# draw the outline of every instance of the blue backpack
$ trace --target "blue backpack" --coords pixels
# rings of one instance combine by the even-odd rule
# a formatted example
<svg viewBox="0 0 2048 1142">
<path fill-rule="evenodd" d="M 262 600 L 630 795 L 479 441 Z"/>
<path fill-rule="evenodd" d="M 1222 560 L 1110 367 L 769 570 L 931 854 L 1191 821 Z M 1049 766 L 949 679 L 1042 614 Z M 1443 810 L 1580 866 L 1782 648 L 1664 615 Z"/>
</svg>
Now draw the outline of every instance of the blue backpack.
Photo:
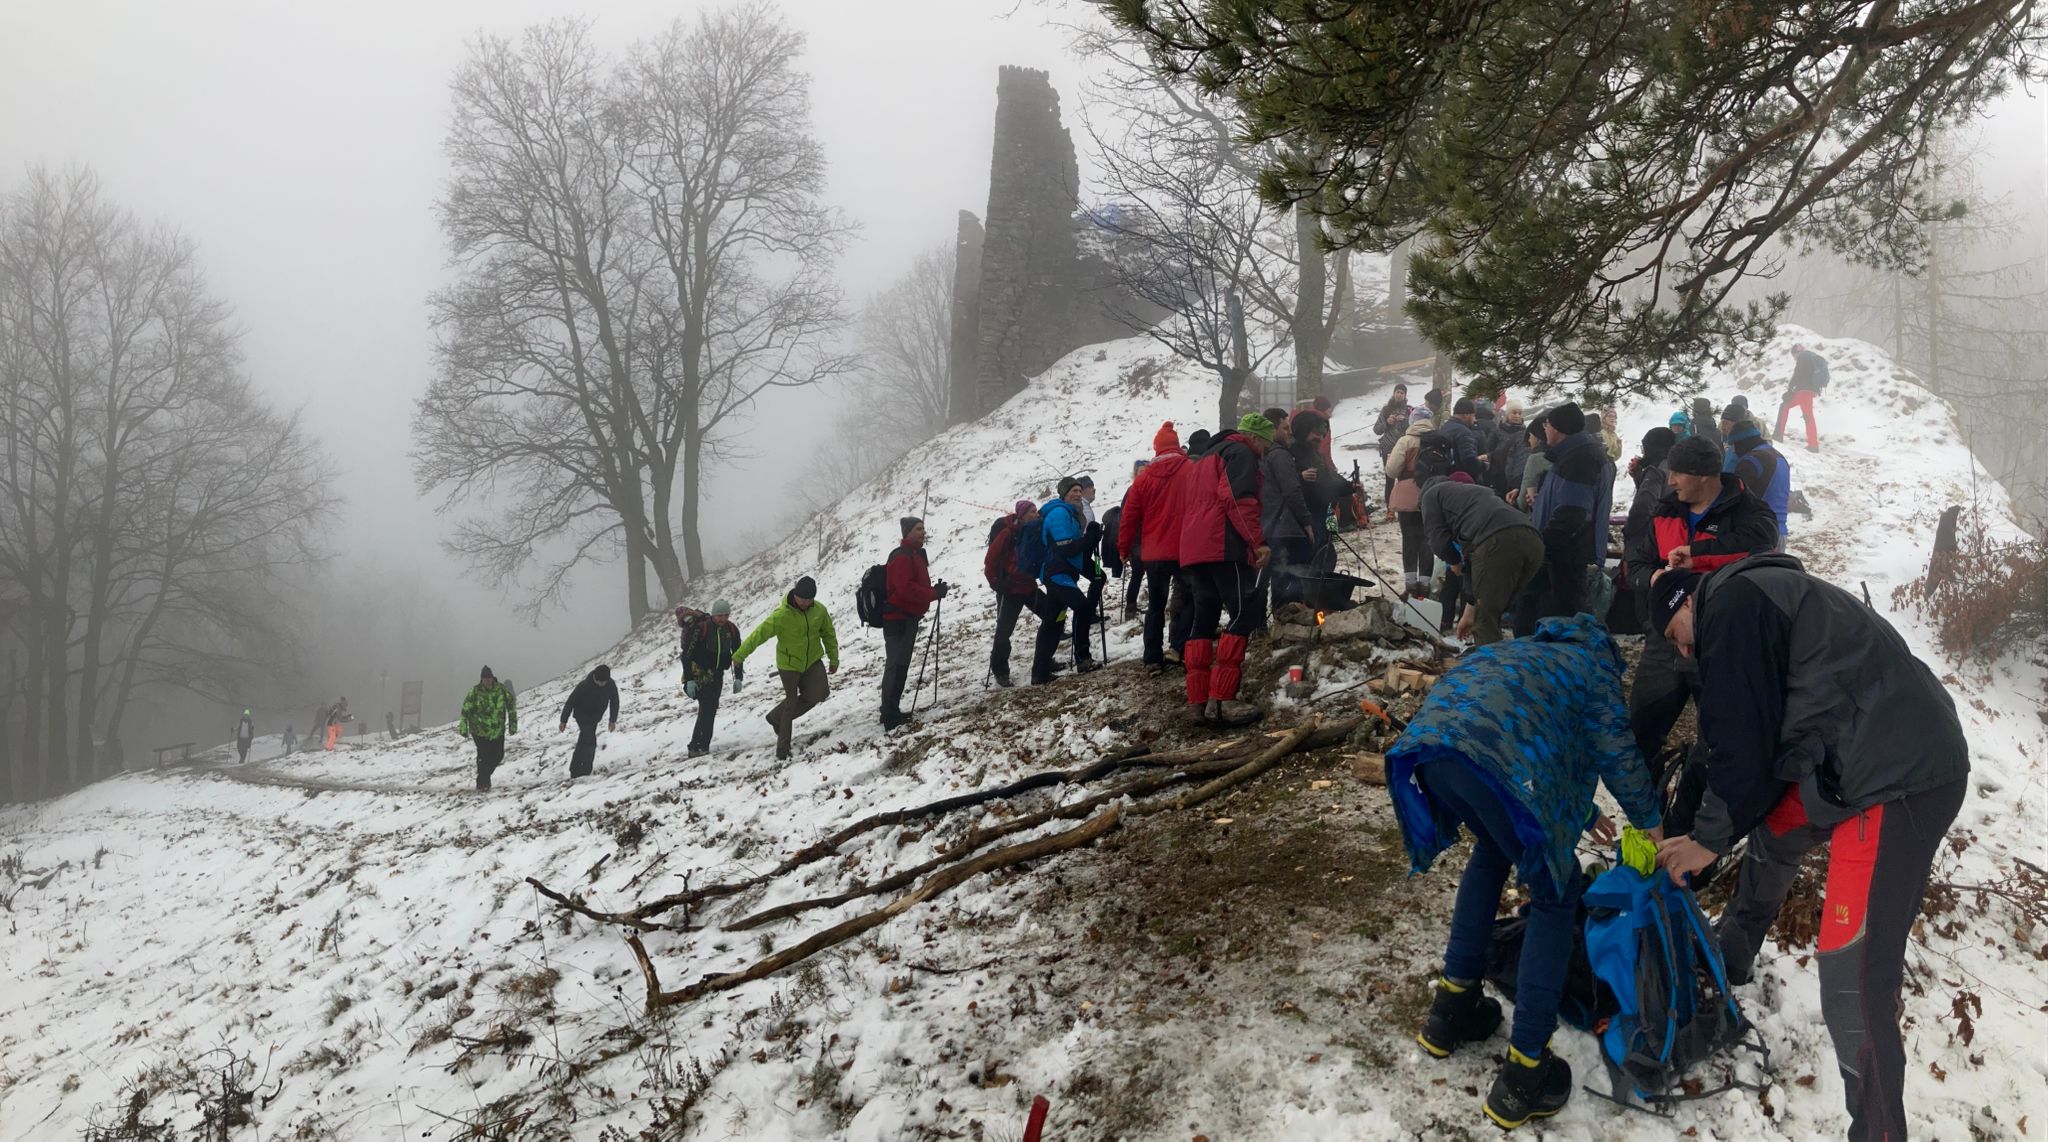
<svg viewBox="0 0 2048 1142">
<path fill-rule="evenodd" d="M 1755 1085 L 1731 1080 L 1711 1090 L 1675 1091 L 1686 1072 L 1725 1047 L 1742 1043 L 1751 1027 L 1731 993 L 1718 943 L 1690 889 L 1676 885 L 1659 869 L 1646 875 L 1623 864 L 1601 873 L 1584 892 L 1584 944 L 1589 964 L 1601 990 L 1611 996 L 1611 1013 L 1594 1029 L 1613 1080 L 1613 1100 L 1627 1104 L 1629 1095 L 1655 1107 L 1716 1094 L 1732 1089 L 1758 1089 Z M 1768 1060 L 1768 1053 L 1759 1041 L 1748 1046 Z"/>
<path fill-rule="evenodd" d="M 1047 553 L 1042 522 L 1036 526 L 1018 526 L 1014 547 L 1015 551 L 1016 573 L 1026 581 L 1037 582 L 1045 569 Z"/>
</svg>

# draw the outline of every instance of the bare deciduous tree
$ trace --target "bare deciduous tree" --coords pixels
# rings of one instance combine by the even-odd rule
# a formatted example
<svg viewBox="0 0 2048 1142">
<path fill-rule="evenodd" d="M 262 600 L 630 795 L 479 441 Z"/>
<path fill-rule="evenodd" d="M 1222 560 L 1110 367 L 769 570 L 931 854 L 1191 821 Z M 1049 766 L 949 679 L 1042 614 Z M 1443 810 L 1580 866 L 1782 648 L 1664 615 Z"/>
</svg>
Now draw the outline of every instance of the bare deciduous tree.
<svg viewBox="0 0 2048 1142">
<path fill-rule="evenodd" d="M 951 396 L 949 369 L 954 262 L 951 242 L 918 253 L 907 272 L 868 302 L 859 319 L 863 364 L 851 383 L 858 405 L 855 427 L 883 449 L 906 448 L 936 435 L 949 424 Z"/>
</svg>

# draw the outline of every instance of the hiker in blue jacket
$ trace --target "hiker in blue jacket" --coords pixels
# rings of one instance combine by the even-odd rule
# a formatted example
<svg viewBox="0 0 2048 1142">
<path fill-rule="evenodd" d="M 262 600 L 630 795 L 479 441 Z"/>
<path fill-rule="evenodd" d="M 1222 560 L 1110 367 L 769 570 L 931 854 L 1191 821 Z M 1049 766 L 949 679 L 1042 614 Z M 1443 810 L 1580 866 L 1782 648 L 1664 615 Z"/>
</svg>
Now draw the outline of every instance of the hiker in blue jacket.
<svg viewBox="0 0 2048 1142">
<path fill-rule="evenodd" d="M 1611 841 L 1614 827 L 1594 809 L 1595 782 L 1604 781 L 1633 823 L 1661 841 L 1661 809 L 1645 763 L 1634 743 L 1623 698 L 1623 664 L 1612 638 L 1594 618 L 1584 615 L 1543 620 L 1531 637 L 1495 643 L 1468 651 L 1435 686 L 1387 758 L 1387 783 L 1414 873 L 1424 872 L 1456 839 L 1461 824 L 1473 834 L 1475 844 L 1459 885 L 1438 990 L 1418 1042 L 1436 1058 L 1491 1035 L 1501 1022 L 1501 1006 L 1481 990 L 1488 946 L 1502 890 L 1511 867 L 1533 899 L 1519 965 L 1510 1053 L 1481 1107 L 1489 1119 L 1505 1128 L 1555 1114 L 1568 1102 L 1573 1083 L 1569 1065 L 1546 1049 L 1556 1024 L 1574 938 L 1580 881 L 1574 847 L 1583 831 Z"/>
<path fill-rule="evenodd" d="M 1789 498 L 1791 483 L 1791 464 L 1766 438 L 1757 425 L 1746 420 L 1737 424 L 1728 439 L 1733 465 L 1729 470 L 1741 481 L 1745 489 L 1762 500 L 1776 517 L 1779 535 L 1778 550 L 1783 551 L 1788 534 Z"/>
<path fill-rule="evenodd" d="M 1060 480 L 1057 497 L 1043 504 L 1041 530 L 1045 550 L 1042 577 L 1051 600 L 1070 615 L 1076 673 L 1088 673 L 1101 667 L 1094 660 L 1088 642 L 1094 617 L 1088 593 L 1080 586 L 1081 579 L 1089 577 L 1090 554 L 1099 543 L 1102 532 L 1100 524 L 1084 520 L 1084 486 L 1071 475 Z M 1061 631 L 1056 617 L 1042 620 L 1034 650 L 1032 682 L 1039 685 L 1051 680 L 1053 658 Z"/>
</svg>

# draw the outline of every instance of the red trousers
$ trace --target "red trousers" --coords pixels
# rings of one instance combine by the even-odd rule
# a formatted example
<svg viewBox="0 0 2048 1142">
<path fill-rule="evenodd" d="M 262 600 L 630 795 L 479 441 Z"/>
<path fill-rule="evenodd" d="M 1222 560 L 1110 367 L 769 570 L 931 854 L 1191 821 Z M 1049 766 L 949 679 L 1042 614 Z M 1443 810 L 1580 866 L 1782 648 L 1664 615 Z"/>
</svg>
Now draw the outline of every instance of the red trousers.
<svg viewBox="0 0 2048 1142">
<path fill-rule="evenodd" d="M 1809 450 L 1818 450 L 1818 436 L 1814 410 L 1814 404 L 1817 394 L 1810 390 L 1801 390 L 1788 395 L 1782 402 L 1776 429 L 1776 437 L 1783 438 L 1791 410 L 1796 407 L 1803 411 L 1807 443 Z"/>
</svg>

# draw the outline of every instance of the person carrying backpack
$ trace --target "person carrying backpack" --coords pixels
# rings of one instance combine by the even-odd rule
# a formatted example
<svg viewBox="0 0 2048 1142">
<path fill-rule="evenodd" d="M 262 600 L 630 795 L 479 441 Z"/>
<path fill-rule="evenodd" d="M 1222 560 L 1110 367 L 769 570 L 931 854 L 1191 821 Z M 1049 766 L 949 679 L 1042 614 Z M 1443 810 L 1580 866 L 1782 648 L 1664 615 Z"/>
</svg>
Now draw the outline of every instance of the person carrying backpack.
<svg viewBox="0 0 2048 1142">
<path fill-rule="evenodd" d="M 1039 588 L 1035 574 L 1019 566 L 1025 537 L 1036 533 L 1040 518 L 1037 505 L 1029 500 L 1017 500 L 1012 513 L 1000 518 L 992 532 L 984 560 L 984 578 L 997 596 L 997 619 L 989 666 L 991 676 L 997 685 L 1006 689 L 1014 685 L 1010 670 L 1013 633 L 1022 612 L 1028 610 L 1043 621 L 1057 611 Z"/>
<path fill-rule="evenodd" d="M 516 700 L 508 687 L 499 683 L 488 665 L 481 668 L 479 682 L 465 695 L 457 728 L 457 733 L 474 741 L 476 749 L 476 789 L 480 792 L 490 791 L 493 771 L 503 762 L 506 737 L 517 732 Z"/>
<path fill-rule="evenodd" d="M 1546 420 L 1547 457 L 1550 465 L 1536 496 L 1530 518 L 1543 536 L 1546 552 L 1544 569 L 1516 606 L 1516 635 L 1527 635 L 1540 618 L 1577 614 L 1586 604 L 1587 567 L 1604 564 L 1615 471 L 1599 438 L 1587 431 L 1587 419 L 1578 405 L 1569 401 L 1548 412 Z"/>
<path fill-rule="evenodd" d="M 1800 408 L 1804 420 L 1807 451 L 1819 452 L 1817 424 L 1813 404 L 1829 383 L 1829 367 L 1825 358 L 1801 344 L 1793 347 L 1794 369 L 1780 406 L 1775 436 L 1783 440 L 1791 409 Z"/>
<path fill-rule="evenodd" d="M 1434 561 L 1424 537 L 1420 505 L 1420 488 L 1414 474 L 1422 436 L 1434 432 L 1434 421 L 1424 413 L 1410 418 L 1408 427 L 1386 457 L 1384 472 L 1394 481 L 1387 501 L 1388 509 L 1394 513 L 1400 530 L 1402 566 L 1406 590 L 1413 597 L 1426 597 L 1429 579 L 1434 574 Z"/>
<path fill-rule="evenodd" d="M 282 750 L 280 757 L 288 756 L 296 750 L 299 741 L 294 726 L 288 724 L 282 740 Z"/>
<path fill-rule="evenodd" d="M 325 750 L 330 752 L 334 750 L 343 730 L 344 724 L 353 719 L 346 696 L 342 696 L 328 710 L 324 719 L 325 729 Z"/>
<path fill-rule="evenodd" d="M 1614 826 L 1596 812 L 1595 782 L 1604 782 L 1634 825 L 1662 840 L 1659 800 L 1628 730 L 1622 695 L 1623 661 L 1611 637 L 1590 615 L 1545 619 L 1531 637 L 1493 643 L 1468 652 L 1436 683 L 1387 757 L 1387 785 L 1414 873 L 1422 873 L 1456 841 L 1461 824 L 1475 840 L 1458 888 L 1437 992 L 1417 1041 L 1437 1059 L 1491 1036 L 1503 1020 L 1499 1002 L 1483 993 L 1487 951 L 1501 894 L 1511 868 L 1532 898 L 1518 969 L 1510 1050 L 1481 1106 L 1484 1115 L 1504 1129 L 1557 1113 L 1568 1103 L 1573 1085 L 1570 1065 L 1546 1049 L 1555 1027 L 1577 929 L 1577 897 L 1583 886 L 1573 848 L 1583 831 L 1611 840 Z"/>
<path fill-rule="evenodd" d="M 925 525 L 921 519 L 906 516 L 898 520 L 903 537 L 886 562 L 886 598 L 884 613 L 885 666 L 882 679 L 880 721 L 884 731 L 892 730 L 912 720 L 901 708 L 901 699 L 917 644 L 917 634 L 922 618 L 934 600 L 943 599 L 950 588 L 943 580 L 935 584 L 929 578 Z"/>
<path fill-rule="evenodd" d="M 1138 550 L 1146 583 L 1146 605 L 1143 623 L 1142 660 L 1150 674 L 1164 671 L 1169 646 L 1177 659 L 1186 641 L 1186 627 L 1192 620 L 1192 608 L 1183 606 L 1176 615 L 1170 643 L 1168 637 L 1168 602 L 1179 572 L 1180 502 L 1178 480 L 1190 467 L 1173 422 L 1165 421 L 1153 437 L 1154 459 L 1134 480 L 1119 520 L 1118 541 L 1121 548 Z"/>
<path fill-rule="evenodd" d="M 1093 616 L 1089 595 L 1078 586 L 1092 562 L 1089 554 L 1101 540 L 1101 525 L 1086 521 L 1083 508 L 1084 490 L 1078 479 L 1070 476 L 1059 480 L 1057 497 L 1042 506 L 1039 530 L 1043 540 L 1044 562 L 1041 576 L 1052 604 L 1070 614 L 1076 673 L 1088 673 L 1100 668 L 1088 643 Z M 1035 645 L 1031 681 L 1034 685 L 1049 682 L 1053 674 L 1053 658 L 1061 633 L 1058 614 L 1042 618 Z"/>
<path fill-rule="evenodd" d="M 1763 435 L 1760 427 L 1747 420 L 1736 422 L 1728 438 L 1728 447 L 1734 461 L 1728 471 L 1736 477 L 1745 489 L 1762 500 L 1776 517 L 1779 536 L 1777 550 L 1783 550 L 1789 531 L 1789 499 L 1791 487 L 1791 463 Z"/>
<path fill-rule="evenodd" d="M 569 693 L 560 715 L 560 731 L 565 733 L 572 716 L 578 725 L 579 735 L 572 754 L 569 775 L 572 779 L 592 774 L 597 748 L 598 721 L 608 719 L 610 731 L 616 732 L 619 709 L 619 694 L 608 665 L 600 664 Z"/>
<path fill-rule="evenodd" d="M 839 670 L 839 649 L 834 625 L 825 606 L 816 600 L 817 586 L 812 576 L 801 577 L 780 605 L 751 632 L 731 658 L 737 671 L 747 657 L 772 636 L 776 641 L 775 662 L 786 696 L 765 717 L 776 732 L 776 759 L 788 761 L 792 750 L 792 728 L 794 720 L 829 697 L 830 688 L 827 676 Z"/>
<path fill-rule="evenodd" d="M 240 762 L 246 764 L 255 734 L 252 713 L 250 709 L 245 708 L 235 726 L 234 733 Z"/>
<path fill-rule="evenodd" d="M 1238 700 L 1248 638 L 1264 620 L 1255 585 L 1271 554 L 1260 523 L 1261 459 L 1274 438 L 1274 425 L 1261 414 L 1247 413 L 1235 429 L 1214 442 L 1185 478 L 1179 550 L 1186 576 L 1193 589 L 1194 614 L 1184 657 L 1186 698 L 1201 723 L 1214 726 L 1248 725 L 1264 715 L 1258 706 Z M 1232 616 L 1229 625 L 1218 630 L 1225 610 Z"/>
<path fill-rule="evenodd" d="M 1762 553 L 1705 574 L 1681 568 L 1662 572 L 1652 585 L 1652 622 L 1682 653 L 1697 660 L 1701 677 L 1700 728 L 1706 754 L 1706 791 L 1691 833 L 1663 841 L 1658 860 L 1676 881 L 1700 871 L 1747 835 L 1736 892 L 1715 928 L 1731 983 L 1748 983 L 1760 948 L 1810 850 L 1824 844 L 1831 850 L 1817 942 L 1821 1005 L 1844 1084 L 1851 1142 L 1907 1138 L 1903 1097 L 1906 1057 L 1900 1027 L 1904 958 L 1934 861 L 1967 793 L 1970 749 L 1948 690 L 1889 624 L 1854 595 L 1808 574 L 1792 556 Z"/>
<path fill-rule="evenodd" d="M 709 615 L 683 606 L 676 609 L 679 631 L 679 655 L 682 663 L 686 692 L 698 702 L 698 709 L 686 756 L 697 757 L 708 753 L 723 692 L 724 671 L 731 668 L 733 689 L 738 692 L 743 682 L 744 668 L 733 659 L 741 640 L 738 629 L 730 620 L 730 602 L 720 597 L 714 601 Z"/>
</svg>

